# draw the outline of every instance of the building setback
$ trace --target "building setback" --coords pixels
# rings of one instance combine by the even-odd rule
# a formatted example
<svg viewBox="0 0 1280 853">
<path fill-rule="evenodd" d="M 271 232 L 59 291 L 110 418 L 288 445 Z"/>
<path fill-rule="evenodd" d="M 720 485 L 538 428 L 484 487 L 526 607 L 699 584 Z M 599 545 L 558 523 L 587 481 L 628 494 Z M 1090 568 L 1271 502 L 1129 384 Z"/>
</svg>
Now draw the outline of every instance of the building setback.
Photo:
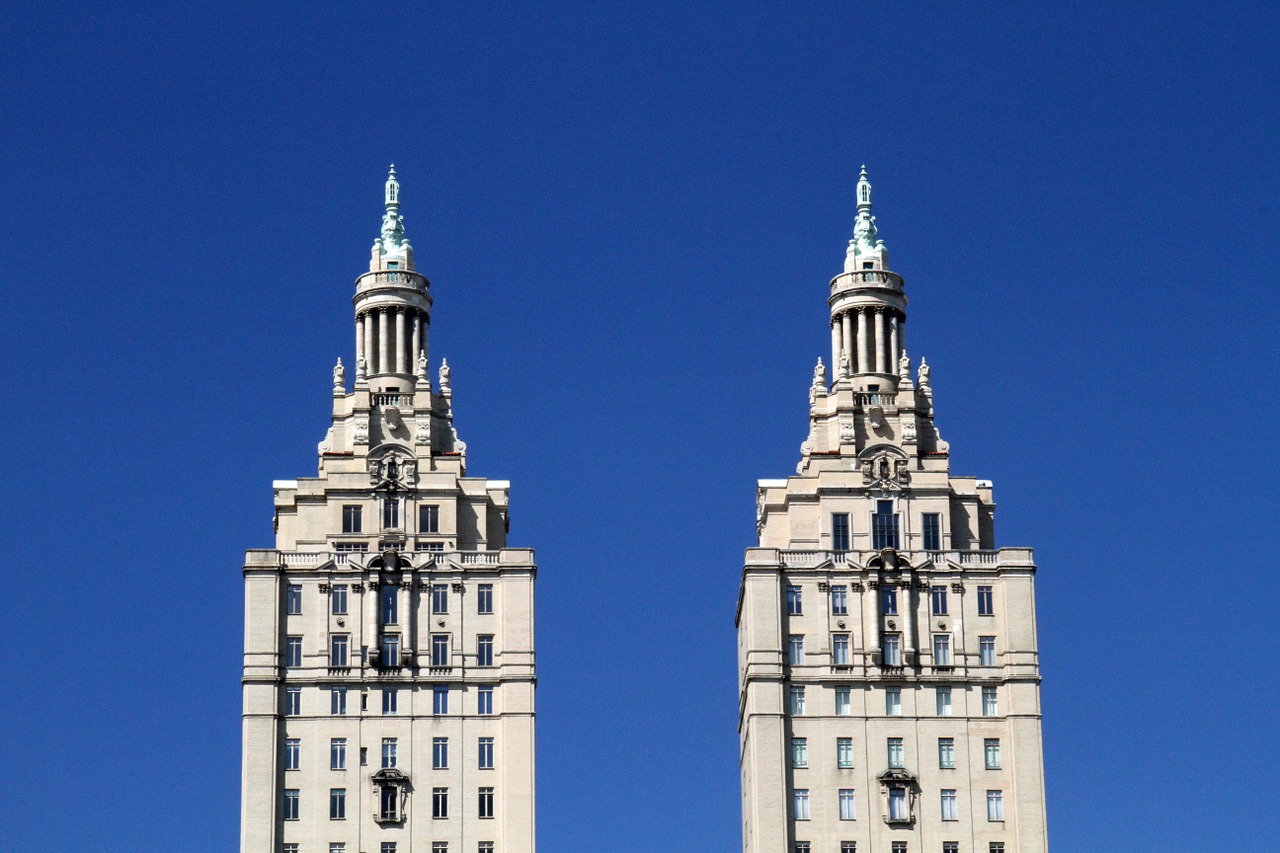
<svg viewBox="0 0 1280 853">
<path fill-rule="evenodd" d="M 906 298 L 901 277 L 890 270 L 871 210 L 871 187 L 864 168 L 857 186 L 857 218 L 842 272 L 829 283 L 832 383 L 820 358 L 810 388 L 809 430 L 795 477 L 759 481 L 757 492 L 758 547 L 747 549 L 737 612 L 744 851 L 751 853 L 1038 853 L 1047 850 L 1032 552 L 1029 548 L 995 548 L 992 483 L 950 472 L 948 447 L 935 426 L 928 366 L 922 357 L 914 382 L 904 344 Z"/>
<path fill-rule="evenodd" d="M 393 167 L 385 188 L 385 213 L 368 271 L 355 280 L 356 356 L 352 391 L 340 359 L 333 373 L 332 424 L 319 446 L 319 475 L 274 483 L 276 548 L 247 551 L 245 566 L 245 627 L 241 852 L 246 853 L 531 853 L 535 850 L 534 777 L 534 552 L 507 546 L 509 483 L 466 476 L 466 448 L 454 428 L 449 366 L 442 360 L 434 389 L 428 375 L 429 281 L 417 271 L 400 212 L 400 189 Z"/>
</svg>

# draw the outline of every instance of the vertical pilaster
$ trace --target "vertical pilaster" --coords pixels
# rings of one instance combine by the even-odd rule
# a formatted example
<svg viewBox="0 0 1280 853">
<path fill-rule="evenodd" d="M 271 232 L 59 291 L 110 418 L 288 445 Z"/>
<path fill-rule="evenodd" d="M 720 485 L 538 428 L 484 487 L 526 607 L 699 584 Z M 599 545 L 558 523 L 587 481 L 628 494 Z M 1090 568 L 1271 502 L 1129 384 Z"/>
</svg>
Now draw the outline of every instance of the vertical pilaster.
<svg viewBox="0 0 1280 853">
<path fill-rule="evenodd" d="M 840 353 L 844 350 L 845 345 L 842 335 L 842 324 L 840 318 L 833 318 L 831 324 L 831 375 L 834 381 L 838 379 L 838 373 Z"/>
<path fill-rule="evenodd" d="M 896 375 L 900 356 L 899 331 L 899 320 L 896 314 L 889 317 L 890 331 L 889 370 Z"/>
<path fill-rule="evenodd" d="M 875 350 L 874 367 L 875 373 L 885 373 L 885 342 L 886 338 L 885 321 L 885 310 L 878 308 L 875 312 L 875 337 L 874 344 Z"/>
<path fill-rule="evenodd" d="M 858 308 L 858 323 L 857 340 L 859 372 L 869 372 L 870 358 L 870 351 L 866 308 Z"/>
<path fill-rule="evenodd" d="M 856 354 L 852 345 L 851 322 L 850 312 L 846 311 L 841 315 L 841 319 L 843 346 L 843 352 L 847 354 L 850 364 L 850 373 L 857 373 L 856 360 Z"/>
<path fill-rule="evenodd" d="M 388 309 L 378 308 L 378 315 L 379 345 L 378 373 L 384 373 L 390 371 L 389 322 Z"/>
<path fill-rule="evenodd" d="M 366 375 L 373 374 L 375 365 L 374 356 L 374 318 L 371 311 L 365 311 L 362 316 L 363 326 L 363 349 L 361 354 L 365 357 L 366 365 Z"/>
<path fill-rule="evenodd" d="M 365 348 L 364 317 L 363 314 L 356 317 L 356 347 L 357 365 L 360 357 L 364 356 Z"/>
<path fill-rule="evenodd" d="M 421 313 L 415 310 L 412 315 L 412 348 L 410 354 L 411 372 L 415 372 L 419 353 L 422 352 L 421 331 Z"/>
<path fill-rule="evenodd" d="M 403 307 L 395 308 L 396 320 L 396 327 L 395 350 L 396 372 L 400 374 L 409 373 L 407 365 L 408 358 L 407 345 L 408 339 L 406 331 L 407 320 L 406 311 Z"/>
</svg>

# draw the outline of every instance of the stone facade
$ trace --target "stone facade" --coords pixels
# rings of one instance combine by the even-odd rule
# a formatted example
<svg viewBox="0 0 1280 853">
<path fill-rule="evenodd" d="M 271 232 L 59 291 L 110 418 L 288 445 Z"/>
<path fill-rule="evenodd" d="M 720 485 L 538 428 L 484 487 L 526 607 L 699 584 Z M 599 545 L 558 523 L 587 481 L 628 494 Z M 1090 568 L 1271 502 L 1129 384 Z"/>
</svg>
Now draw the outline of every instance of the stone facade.
<svg viewBox="0 0 1280 853">
<path fill-rule="evenodd" d="M 737 611 L 744 850 L 748 853 L 1038 853 L 1047 850 L 1032 552 L 1027 548 L 995 548 L 992 483 L 950 473 L 948 447 L 935 426 L 928 364 L 922 359 L 914 381 L 904 346 L 906 298 L 902 278 L 891 271 L 871 211 L 871 188 L 864 169 L 857 187 L 858 215 L 843 270 L 830 283 L 832 376 L 819 359 L 810 390 L 809 430 L 795 477 L 759 481 L 757 492 L 759 546 L 747 550 Z"/>
<path fill-rule="evenodd" d="M 274 483 L 276 548 L 246 552 L 244 649 L 241 853 L 531 853 L 535 850 L 534 777 L 534 560 L 532 550 L 507 547 L 508 482 L 466 476 L 466 448 L 453 425 L 451 370 L 442 360 L 435 389 L 428 378 L 427 336 L 432 302 L 427 279 L 417 272 L 399 211 L 400 188 L 393 168 L 386 184 L 382 233 L 373 246 L 370 269 L 355 280 L 356 352 L 353 389 L 347 391 L 347 368 L 339 361 L 333 372 L 332 424 L 320 446 L 318 476 Z"/>
</svg>

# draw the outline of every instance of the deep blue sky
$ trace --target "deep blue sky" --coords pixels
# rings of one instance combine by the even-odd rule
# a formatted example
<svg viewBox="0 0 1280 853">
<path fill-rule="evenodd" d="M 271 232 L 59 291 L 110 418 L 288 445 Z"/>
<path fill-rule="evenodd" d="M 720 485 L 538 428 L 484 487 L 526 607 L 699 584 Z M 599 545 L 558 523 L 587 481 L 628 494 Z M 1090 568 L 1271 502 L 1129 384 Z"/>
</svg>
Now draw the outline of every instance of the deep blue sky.
<svg viewBox="0 0 1280 853">
<path fill-rule="evenodd" d="M 234 850 L 238 838 L 242 549 L 271 545 L 271 480 L 314 474 L 335 357 L 352 360 L 351 286 L 377 233 L 386 163 L 399 166 L 408 232 L 435 293 L 431 356 L 448 356 L 472 473 L 512 480 L 512 543 L 538 548 L 539 841 L 544 851 L 740 850 L 733 616 L 743 549 L 754 543 L 754 481 L 795 469 L 813 360 L 828 351 L 825 293 L 851 231 L 856 167 L 869 164 L 881 232 L 910 295 L 907 349 L 932 364 L 938 420 L 956 471 L 996 481 L 998 543 L 1036 547 L 1049 821 L 1053 851 L 1274 850 L 1276 735 L 1276 433 L 1280 28 L 1276 4 L 1069 4 L 734 4 L 602 4 L 122 5 L 44 3 L 7 7 L 0 23 L 0 284 L 4 291 L 1 492 L 12 549 L 4 611 L 0 848 L 25 851 Z"/>
</svg>

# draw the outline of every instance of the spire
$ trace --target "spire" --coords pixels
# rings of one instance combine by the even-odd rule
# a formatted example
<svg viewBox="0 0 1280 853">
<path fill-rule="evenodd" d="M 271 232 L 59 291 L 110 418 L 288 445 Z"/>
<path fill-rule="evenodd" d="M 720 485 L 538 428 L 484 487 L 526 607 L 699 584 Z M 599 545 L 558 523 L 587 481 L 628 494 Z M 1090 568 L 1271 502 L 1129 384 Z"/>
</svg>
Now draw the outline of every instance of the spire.
<svg viewBox="0 0 1280 853">
<path fill-rule="evenodd" d="M 874 268 L 880 269 L 887 268 L 887 254 L 884 241 L 879 239 L 876 224 L 876 219 L 872 214 L 872 187 L 864 164 L 861 168 L 856 188 L 857 213 L 853 233 L 853 238 L 849 243 L 846 254 L 845 271 L 849 272 L 854 270 L 867 268 L 866 263 L 871 262 Z"/>
<path fill-rule="evenodd" d="M 394 163 L 390 167 L 384 191 L 385 211 L 382 221 L 381 235 L 375 242 L 375 249 L 383 256 L 403 256 L 409 247 L 409 242 L 406 237 L 402 217 L 399 212 L 400 204 L 400 185 L 397 179 Z"/>
</svg>

